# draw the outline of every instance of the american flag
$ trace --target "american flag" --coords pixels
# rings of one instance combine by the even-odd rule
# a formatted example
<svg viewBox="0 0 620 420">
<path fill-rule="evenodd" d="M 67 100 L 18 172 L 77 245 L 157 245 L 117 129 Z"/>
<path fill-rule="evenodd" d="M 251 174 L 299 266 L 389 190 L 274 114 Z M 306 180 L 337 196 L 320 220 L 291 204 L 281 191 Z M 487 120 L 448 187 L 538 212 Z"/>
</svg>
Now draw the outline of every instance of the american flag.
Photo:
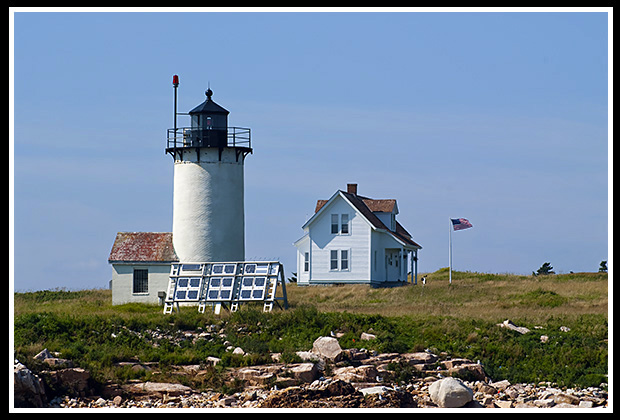
<svg viewBox="0 0 620 420">
<path fill-rule="evenodd" d="M 473 226 L 468 220 L 463 218 L 458 218 L 460 219 L 451 219 L 453 225 L 454 231 L 461 230 L 473 227 Z"/>
</svg>

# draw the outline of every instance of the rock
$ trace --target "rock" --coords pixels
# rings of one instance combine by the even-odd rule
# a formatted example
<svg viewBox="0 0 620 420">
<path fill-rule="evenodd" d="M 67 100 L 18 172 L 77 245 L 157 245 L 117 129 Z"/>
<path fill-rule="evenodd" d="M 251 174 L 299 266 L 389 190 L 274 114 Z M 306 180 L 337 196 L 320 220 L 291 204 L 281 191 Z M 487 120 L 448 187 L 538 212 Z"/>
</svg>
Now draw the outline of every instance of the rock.
<svg viewBox="0 0 620 420">
<path fill-rule="evenodd" d="M 376 382 L 376 378 L 378 373 L 377 368 L 373 365 L 363 365 L 356 367 L 352 366 L 348 366 L 335 369 L 333 373 L 334 379 L 338 379 L 343 380 L 349 382 Z"/>
<path fill-rule="evenodd" d="M 87 371 L 81 368 L 68 368 L 60 370 L 44 372 L 49 379 L 49 383 L 55 389 L 60 390 L 64 390 L 65 393 L 72 396 L 85 396 L 91 393 L 90 380 L 90 372 Z"/>
<path fill-rule="evenodd" d="M 50 351 L 46 348 L 44 349 L 32 358 L 40 361 L 44 361 L 46 359 L 55 357 L 49 352 Z"/>
<path fill-rule="evenodd" d="M 489 384 L 489 385 L 494 388 L 498 391 L 503 391 L 512 384 L 507 380 L 501 380 L 503 381 L 493 382 Z"/>
<path fill-rule="evenodd" d="M 134 395 L 143 396 L 147 395 L 161 398 L 165 395 L 172 396 L 184 395 L 193 392 L 191 388 L 180 384 L 149 382 L 142 383 L 136 383 L 123 386 L 123 390 L 128 393 Z"/>
<path fill-rule="evenodd" d="M 370 387 L 359 389 L 359 390 L 364 396 L 368 395 L 377 394 L 382 394 L 393 389 L 390 388 L 385 386 L 373 386 L 375 387 Z"/>
<path fill-rule="evenodd" d="M 360 337 L 360 339 L 364 341 L 376 339 L 376 335 L 368 333 L 363 332 Z"/>
<path fill-rule="evenodd" d="M 274 373 L 270 372 L 266 372 L 262 370 L 258 369 L 248 368 L 242 368 L 237 371 L 237 375 L 240 379 L 244 380 L 249 381 L 256 384 L 265 384 L 275 377 Z"/>
<path fill-rule="evenodd" d="M 310 351 L 297 351 L 296 354 L 302 361 L 307 362 L 322 362 L 323 360 L 319 354 L 314 353 Z"/>
<path fill-rule="evenodd" d="M 555 401 L 554 403 L 553 399 L 537 399 L 539 400 L 534 400 L 533 403 L 536 407 L 546 408 L 550 408 L 554 406 L 555 406 Z"/>
<path fill-rule="evenodd" d="M 232 352 L 233 354 L 244 355 L 245 355 L 245 353 L 243 349 L 239 347 L 236 347 Z"/>
<path fill-rule="evenodd" d="M 547 343 L 549 339 L 550 338 L 546 335 L 541 335 L 540 338 L 541 343 Z"/>
<path fill-rule="evenodd" d="M 356 393 L 356 389 L 350 383 L 340 380 L 336 380 L 330 382 L 325 388 L 322 395 L 331 397 L 335 396 L 350 395 Z"/>
<path fill-rule="evenodd" d="M 302 363 L 290 369 L 293 374 L 295 379 L 303 382 L 310 383 L 314 381 L 314 380 L 318 378 L 319 371 L 317 367 L 314 363 Z"/>
<path fill-rule="evenodd" d="M 28 407 L 41 408 L 47 402 L 47 398 L 43 384 L 43 380 L 33 373 L 24 365 L 16 361 L 14 365 L 14 403 L 15 407 Z"/>
<path fill-rule="evenodd" d="M 468 380 L 479 381 L 484 381 L 487 377 L 487 376 L 483 368 L 480 364 L 468 363 L 470 364 L 463 364 L 453 367 L 448 370 L 448 375 L 454 376 L 461 377 Z"/>
<path fill-rule="evenodd" d="M 416 365 L 420 364 L 429 365 L 437 362 L 438 358 L 437 356 L 431 353 L 425 352 L 418 352 L 414 353 L 405 353 L 400 355 L 400 359 L 406 362 L 410 365 Z"/>
<path fill-rule="evenodd" d="M 496 324 L 501 327 L 508 328 L 512 330 L 516 331 L 522 334 L 524 334 L 530 332 L 529 328 L 523 327 L 519 327 L 517 326 L 509 320 L 505 320 L 502 324 Z"/>
<path fill-rule="evenodd" d="M 119 406 L 121 405 L 123 400 L 121 396 L 119 395 L 118 395 L 114 397 L 112 401 L 115 406 Z"/>
<path fill-rule="evenodd" d="M 369 357 L 369 353 L 368 350 L 364 349 L 351 348 L 351 349 L 342 350 L 345 352 L 347 358 L 352 361 L 361 360 L 365 359 Z"/>
<path fill-rule="evenodd" d="M 580 401 L 580 399 L 576 396 L 564 393 L 561 393 L 554 395 L 553 399 L 556 404 L 562 404 L 562 403 L 574 405 L 579 405 Z"/>
<path fill-rule="evenodd" d="M 457 378 L 447 377 L 431 384 L 429 388 L 429 393 L 431 398 L 434 403 L 441 407 L 448 408 L 455 408 L 462 407 L 473 400 L 473 391 Z"/>
<path fill-rule="evenodd" d="M 319 337 L 314 341 L 313 345 L 312 352 L 332 361 L 337 361 L 341 360 L 343 356 L 343 352 L 336 338 L 330 337 Z"/>
<path fill-rule="evenodd" d="M 211 365 L 214 366 L 216 366 L 220 361 L 221 363 L 221 359 L 213 356 L 209 356 L 206 358 L 206 362 Z"/>
<path fill-rule="evenodd" d="M 74 367 L 73 362 L 67 359 L 62 359 L 57 357 L 48 351 L 50 350 L 46 348 L 33 357 L 33 359 L 41 361 L 47 364 L 47 365 L 56 367 L 63 366 L 70 368 Z"/>
</svg>

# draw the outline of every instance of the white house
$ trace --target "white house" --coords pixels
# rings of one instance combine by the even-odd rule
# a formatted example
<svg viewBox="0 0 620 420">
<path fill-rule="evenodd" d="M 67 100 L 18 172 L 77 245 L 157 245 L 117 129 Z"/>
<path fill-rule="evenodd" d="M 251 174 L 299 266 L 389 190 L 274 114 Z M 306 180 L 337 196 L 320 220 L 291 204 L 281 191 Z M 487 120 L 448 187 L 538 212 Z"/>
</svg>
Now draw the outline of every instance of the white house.
<svg viewBox="0 0 620 420">
<path fill-rule="evenodd" d="M 302 227 L 304 235 L 294 243 L 297 249 L 297 282 L 300 285 L 362 283 L 377 286 L 399 284 L 396 282 L 407 282 L 408 278 L 417 283 L 417 253 L 422 247 L 414 241 L 411 236 L 396 220 L 396 215 L 400 212 L 395 199 L 373 199 L 357 195 L 357 184 L 347 184 L 347 192 L 339 190 L 328 200 L 318 200 L 314 214 Z"/>
</svg>

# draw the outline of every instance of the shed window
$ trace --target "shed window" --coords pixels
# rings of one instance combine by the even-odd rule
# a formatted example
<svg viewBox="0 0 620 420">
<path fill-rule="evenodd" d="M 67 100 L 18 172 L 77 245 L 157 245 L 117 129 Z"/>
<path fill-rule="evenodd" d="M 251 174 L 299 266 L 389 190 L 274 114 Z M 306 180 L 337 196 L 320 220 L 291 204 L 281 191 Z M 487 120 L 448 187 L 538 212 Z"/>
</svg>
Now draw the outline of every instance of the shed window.
<svg viewBox="0 0 620 420">
<path fill-rule="evenodd" d="M 133 276 L 133 293 L 148 293 L 148 269 L 134 269 Z"/>
</svg>

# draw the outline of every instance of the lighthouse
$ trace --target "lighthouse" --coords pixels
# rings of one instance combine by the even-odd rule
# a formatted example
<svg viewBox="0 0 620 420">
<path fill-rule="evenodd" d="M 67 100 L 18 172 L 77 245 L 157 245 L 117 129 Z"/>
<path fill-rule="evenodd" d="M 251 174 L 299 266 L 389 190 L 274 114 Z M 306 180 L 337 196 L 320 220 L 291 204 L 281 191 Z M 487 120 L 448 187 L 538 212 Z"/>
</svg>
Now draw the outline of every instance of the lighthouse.
<svg viewBox="0 0 620 420">
<path fill-rule="evenodd" d="M 173 214 L 172 239 L 175 252 L 180 262 L 245 261 L 244 204 L 244 162 L 247 155 L 252 154 L 250 128 L 228 127 L 228 111 L 213 100 L 213 92 L 210 88 L 205 92 L 206 100 L 185 114 L 177 113 L 177 91 L 179 80 L 176 74 L 173 78 L 175 97 L 174 127 L 168 130 L 166 151 L 173 159 L 174 169 Z M 190 127 L 177 127 L 177 115 L 190 115 Z"/>
</svg>

